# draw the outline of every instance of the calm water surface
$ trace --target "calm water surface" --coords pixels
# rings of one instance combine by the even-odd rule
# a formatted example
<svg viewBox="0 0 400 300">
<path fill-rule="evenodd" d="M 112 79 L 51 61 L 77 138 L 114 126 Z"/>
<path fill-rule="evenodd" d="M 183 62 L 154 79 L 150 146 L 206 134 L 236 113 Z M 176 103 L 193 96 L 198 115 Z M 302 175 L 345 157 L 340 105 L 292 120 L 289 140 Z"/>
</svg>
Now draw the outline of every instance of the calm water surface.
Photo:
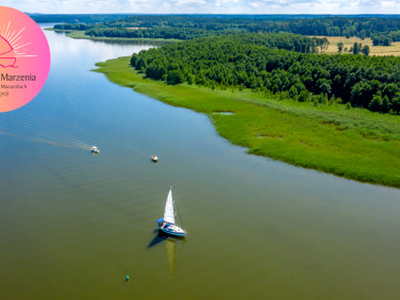
<svg viewBox="0 0 400 300">
<path fill-rule="evenodd" d="M 400 294 L 400 190 L 355 182 L 311 170 L 301 169 L 265 158 L 247 155 L 244 149 L 233 145 L 218 136 L 207 116 L 185 109 L 175 108 L 111 83 L 101 74 L 90 71 L 96 62 L 148 49 L 148 45 L 114 44 L 72 39 L 53 32 L 46 32 L 51 48 L 52 64 L 48 80 L 40 94 L 25 107 L 0 115 L 0 299 L 174 299 L 394 299 Z M 174 192 L 188 235 L 185 240 L 157 239 L 155 220 L 162 216 L 169 186 L 174 186 Z M 102 150 L 99 155 L 93 155 L 86 149 L 95 144 Z M 153 164 L 149 159 L 154 153 L 160 157 L 159 163 Z"/>
</svg>

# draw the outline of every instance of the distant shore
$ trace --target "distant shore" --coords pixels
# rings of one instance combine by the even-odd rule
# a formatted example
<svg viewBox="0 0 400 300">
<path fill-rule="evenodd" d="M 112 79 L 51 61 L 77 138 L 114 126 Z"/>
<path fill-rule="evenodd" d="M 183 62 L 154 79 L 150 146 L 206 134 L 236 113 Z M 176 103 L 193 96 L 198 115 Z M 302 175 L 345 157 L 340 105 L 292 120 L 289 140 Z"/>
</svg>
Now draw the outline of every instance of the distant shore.
<svg viewBox="0 0 400 300">
<path fill-rule="evenodd" d="M 294 165 L 317 170 L 360 181 L 396 187 L 400 186 L 400 117 L 374 113 L 361 109 L 346 109 L 344 105 L 322 105 L 315 107 L 310 103 L 302 103 L 289 100 L 279 100 L 273 95 L 260 94 L 247 90 L 214 90 L 186 84 L 168 85 L 164 82 L 146 79 L 129 65 L 130 57 L 121 57 L 96 64 L 99 68 L 94 70 L 105 74 L 109 80 L 122 86 L 132 88 L 137 92 L 142 93 L 171 105 L 188 108 L 198 112 L 207 114 L 219 134 L 234 144 L 248 148 L 249 153 L 268 157 L 286 162 Z"/>
<path fill-rule="evenodd" d="M 92 37 L 84 34 L 84 31 L 80 30 L 63 30 L 51 28 L 45 28 L 45 30 L 52 31 L 59 33 L 65 33 L 66 36 L 71 38 L 78 39 L 84 39 L 98 41 L 102 41 L 125 42 L 130 42 L 147 43 L 151 42 L 153 44 L 169 44 L 179 42 L 182 40 L 173 39 L 151 38 L 134 38 L 112 37 Z"/>
</svg>

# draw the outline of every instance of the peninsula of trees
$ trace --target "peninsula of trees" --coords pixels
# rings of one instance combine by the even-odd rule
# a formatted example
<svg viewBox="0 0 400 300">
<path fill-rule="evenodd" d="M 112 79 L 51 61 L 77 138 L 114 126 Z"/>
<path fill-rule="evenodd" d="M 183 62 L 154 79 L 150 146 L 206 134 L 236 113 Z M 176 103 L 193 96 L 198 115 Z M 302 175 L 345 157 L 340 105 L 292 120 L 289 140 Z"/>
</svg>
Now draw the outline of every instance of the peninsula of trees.
<svg viewBox="0 0 400 300">
<path fill-rule="evenodd" d="M 388 46 L 397 39 L 397 34 L 400 30 L 398 17 L 364 16 L 336 17 L 312 16 L 129 16 L 123 19 L 113 19 L 95 23 L 58 25 L 61 30 L 80 30 L 72 33 L 82 37 L 84 32 L 102 39 L 131 37 L 135 39 L 144 37 L 169 39 L 173 44 L 151 49 L 126 57 L 99 63 L 100 70 L 112 81 L 171 105 L 189 108 L 208 115 L 220 135 L 233 143 L 247 148 L 249 153 L 265 156 L 307 168 L 311 168 L 357 180 L 400 187 L 400 118 L 400 58 L 392 56 L 369 56 L 376 45 Z M 347 43 L 345 37 L 340 37 L 337 54 L 323 54 L 327 48 L 329 35 L 358 36 Z M 360 41 L 367 37 L 372 39 L 362 45 Z M 312 37 L 319 35 L 325 38 Z"/>
<path fill-rule="evenodd" d="M 230 89 L 249 89 L 260 92 L 278 94 L 282 98 L 290 98 L 301 102 L 310 101 L 317 103 L 333 103 L 342 102 L 350 106 L 363 108 L 384 113 L 400 114 L 400 57 L 373 57 L 362 55 L 315 55 L 316 49 L 325 45 L 324 40 L 283 33 L 280 34 L 242 34 L 203 38 L 165 46 L 133 54 L 131 60 L 131 65 L 151 79 L 165 81 L 169 84 L 189 83 L 211 88 Z"/>
</svg>

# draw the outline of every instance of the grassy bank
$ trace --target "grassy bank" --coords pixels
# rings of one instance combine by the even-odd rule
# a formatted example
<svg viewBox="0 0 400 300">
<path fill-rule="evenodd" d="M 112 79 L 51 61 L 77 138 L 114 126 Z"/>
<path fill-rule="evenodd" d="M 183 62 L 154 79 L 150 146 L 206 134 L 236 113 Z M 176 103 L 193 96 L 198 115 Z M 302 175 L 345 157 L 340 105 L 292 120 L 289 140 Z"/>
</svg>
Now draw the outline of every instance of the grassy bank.
<svg viewBox="0 0 400 300">
<path fill-rule="evenodd" d="M 159 38 L 155 39 L 151 38 L 134 38 L 112 37 L 92 37 L 84 34 L 84 31 L 78 30 L 62 30 L 51 28 L 46 28 L 45 30 L 53 31 L 56 32 L 61 33 L 65 33 L 65 35 L 71 38 L 80 39 L 85 39 L 97 41 L 102 41 L 125 42 L 152 42 L 150 43 L 155 44 L 159 43 L 164 45 L 165 44 L 169 44 L 173 43 L 180 42 L 180 40 L 174 39 L 163 39 Z"/>
<path fill-rule="evenodd" d="M 208 115 L 220 135 L 235 144 L 249 148 L 249 153 L 265 156 L 299 166 L 319 170 L 352 179 L 396 187 L 400 187 L 400 119 L 398 116 L 383 115 L 359 109 L 346 110 L 345 105 L 322 105 L 314 107 L 311 103 L 301 103 L 288 100 L 278 100 L 248 91 L 213 90 L 185 84 L 173 86 L 157 81 L 146 79 L 129 66 L 129 56 L 98 63 L 96 71 L 104 73 L 110 81 L 123 86 L 132 88 L 136 91 L 157 99 L 174 106 L 185 107 Z M 221 114 L 217 112 L 230 112 L 233 114 Z"/>
</svg>

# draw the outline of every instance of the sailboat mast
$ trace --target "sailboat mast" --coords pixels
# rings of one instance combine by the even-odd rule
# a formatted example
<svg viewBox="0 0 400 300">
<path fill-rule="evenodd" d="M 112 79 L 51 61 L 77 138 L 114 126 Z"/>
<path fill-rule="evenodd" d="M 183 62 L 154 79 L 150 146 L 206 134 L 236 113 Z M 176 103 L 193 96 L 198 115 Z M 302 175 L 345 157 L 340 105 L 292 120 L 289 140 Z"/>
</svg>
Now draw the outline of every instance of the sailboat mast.
<svg viewBox="0 0 400 300">
<path fill-rule="evenodd" d="M 181 215 L 179 211 L 179 209 L 176 203 L 175 202 L 174 200 L 174 205 L 176 208 L 177 213 L 179 218 L 182 225 L 183 226 L 184 226 L 183 221 L 181 217 Z"/>
</svg>

